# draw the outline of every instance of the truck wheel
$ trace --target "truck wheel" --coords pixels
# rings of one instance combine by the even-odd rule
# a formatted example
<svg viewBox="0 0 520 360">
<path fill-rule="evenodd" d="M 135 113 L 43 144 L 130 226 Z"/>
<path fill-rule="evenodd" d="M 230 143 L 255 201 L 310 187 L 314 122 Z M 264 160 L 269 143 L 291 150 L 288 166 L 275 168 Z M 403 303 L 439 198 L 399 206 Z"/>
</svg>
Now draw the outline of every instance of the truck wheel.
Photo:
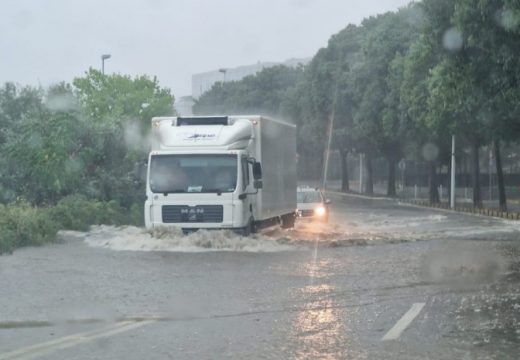
<svg viewBox="0 0 520 360">
<path fill-rule="evenodd" d="M 294 226 L 296 218 L 295 214 L 286 214 L 288 215 L 283 215 L 281 218 L 281 227 L 284 229 L 294 228 Z"/>
<path fill-rule="evenodd" d="M 250 226 L 248 224 L 246 227 L 242 228 L 241 234 L 240 235 L 244 237 L 246 237 L 250 236 L 251 232 Z"/>
<path fill-rule="evenodd" d="M 245 237 L 249 236 L 253 233 L 256 233 L 256 230 L 254 220 L 252 217 L 249 221 L 247 226 L 243 228 L 242 235 Z"/>
</svg>

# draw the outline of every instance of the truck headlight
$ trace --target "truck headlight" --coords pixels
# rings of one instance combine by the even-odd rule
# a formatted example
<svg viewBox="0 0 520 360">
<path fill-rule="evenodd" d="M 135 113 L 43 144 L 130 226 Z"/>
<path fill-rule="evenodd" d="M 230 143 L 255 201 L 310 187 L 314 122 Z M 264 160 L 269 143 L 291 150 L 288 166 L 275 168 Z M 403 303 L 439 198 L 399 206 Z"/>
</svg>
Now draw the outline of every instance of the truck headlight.
<svg viewBox="0 0 520 360">
<path fill-rule="evenodd" d="M 326 213 L 326 209 L 323 207 L 318 207 L 317 209 L 316 207 L 314 211 L 315 215 L 320 216 L 320 217 L 325 215 Z"/>
</svg>

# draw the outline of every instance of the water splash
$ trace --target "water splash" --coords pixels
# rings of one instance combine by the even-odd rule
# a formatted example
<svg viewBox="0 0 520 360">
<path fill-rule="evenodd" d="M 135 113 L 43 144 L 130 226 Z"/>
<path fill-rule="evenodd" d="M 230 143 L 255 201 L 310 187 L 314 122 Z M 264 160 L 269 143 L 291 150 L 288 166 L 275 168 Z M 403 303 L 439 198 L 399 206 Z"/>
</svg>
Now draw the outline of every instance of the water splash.
<svg viewBox="0 0 520 360">
<path fill-rule="evenodd" d="M 259 235 L 251 237 L 242 237 L 230 231 L 206 231 L 202 230 L 185 236 L 179 228 L 161 228 L 151 232 L 135 227 L 117 227 L 101 225 L 93 227 L 85 236 L 86 243 L 93 247 L 99 247 L 122 251 L 155 251 L 188 252 L 228 251 L 235 252 L 276 252 L 294 250 L 295 248 L 286 244 L 271 240 Z"/>
<path fill-rule="evenodd" d="M 220 251 L 237 252 L 276 252 L 306 250 L 313 250 L 315 260 L 318 255 L 318 247 L 324 248 L 371 245 L 409 241 L 414 241 L 403 239 L 401 235 L 378 234 L 374 232 L 351 230 L 346 229 L 338 225 L 308 222 L 298 224 L 294 229 L 286 230 L 279 228 L 272 228 L 248 237 L 243 237 L 229 230 L 215 231 L 208 231 L 202 230 L 186 235 L 179 229 L 171 227 L 163 227 L 150 232 L 144 229 L 130 226 L 120 227 L 102 225 L 92 227 L 90 231 L 79 235 L 91 247 L 105 248 L 118 251 L 159 251 L 196 253 L 197 252 L 216 252 Z M 63 237 L 68 232 L 62 232 Z"/>
<path fill-rule="evenodd" d="M 509 240 L 517 238 L 520 233 L 520 226 L 517 222 L 495 221 L 473 221 L 462 224 L 459 218 L 438 214 L 430 214 L 402 217 L 397 217 L 386 214 L 372 214 L 357 220 L 353 214 L 349 222 L 342 224 L 301 221 L 297 223 L 294 229 L 271 228 L 249 237 L 240 236 L 230 231 L 199 231 L 185 236 L 180 229 L 169 227 L 160 228 L 152 232 L 135 227 L 94 226 L 88 233 L 80 233 L 78 237 L 92 247 L 104 248 L 120 251 L 158 251 L 181 252 L 215 252 L 219 251 L 238 252 L 254 252 L 313 251 L 313 259 L 318 260 L 320 249 L 357 246 L 372 246 L 431 240 L 455 239 L 466 240 L 494 239 L 499 240 Z M 68 232 L 61 232 L 61 237 L 66 240 Z"/>
</svg>

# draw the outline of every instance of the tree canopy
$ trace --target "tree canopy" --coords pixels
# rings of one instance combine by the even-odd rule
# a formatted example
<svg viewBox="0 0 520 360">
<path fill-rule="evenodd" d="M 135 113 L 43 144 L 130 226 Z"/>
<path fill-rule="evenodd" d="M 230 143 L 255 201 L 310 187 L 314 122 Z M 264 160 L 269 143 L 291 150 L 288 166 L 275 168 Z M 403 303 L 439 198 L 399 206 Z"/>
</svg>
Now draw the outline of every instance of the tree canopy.
<svg viewBox="0 0 520 360">
<path fill-rule="evenodd" d="M 451 135 L 456 135 L 462 146 L 470 148 L 472 153 L 474 201 L 475 206 L 481 206 L 478 151 L 485 144 L 517 141 L 519 130 L 520 21 L 520 5 L 514 0 L 423 0 L 398 10 L 366 19 L 359 26 L 350 25 L 332 37 L 325 48 L 320 49 L 306 68 L 293 69 L 281 67 L 266 70 L 237 82 L 218 83 L 198 100 L 194 110 L 198 113 L 213 113 L 261 112 L 265 114 L 281 116 L 299 125 L 299 149 L 302 173 L 319 173 L 328 128 L 334 116 L 333 146 L 342 153 L 365 153 L 368 178 L 366 192 L 372 192 L 372 158 L 384 158 L 388 165 L 388 195 L 395 195 L 395 166 L 400 159 L 426 160 L 430 168 L 430 201 L 438 201 L 435 173 L 440 164 L 449 165 Z"/>
</svg>

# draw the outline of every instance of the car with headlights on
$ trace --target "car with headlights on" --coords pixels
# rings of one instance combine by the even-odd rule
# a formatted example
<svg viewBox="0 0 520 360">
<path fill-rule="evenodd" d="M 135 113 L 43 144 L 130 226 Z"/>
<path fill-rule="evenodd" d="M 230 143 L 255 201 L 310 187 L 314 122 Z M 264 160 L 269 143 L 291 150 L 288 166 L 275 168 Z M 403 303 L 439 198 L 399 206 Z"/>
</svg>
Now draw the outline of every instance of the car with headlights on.
<svg viewBox="0 0 520 360">
<path fill-rule="evenodd" d="M 297 202 L 298 218 L 303 219 L 314 220 L 324 222 L 328 222 L 329 216 L 329 208 L 330 200 L 325 198 L 322 192 L 318 188 L 302 187 L 297 188 Z"/>
</svg>

